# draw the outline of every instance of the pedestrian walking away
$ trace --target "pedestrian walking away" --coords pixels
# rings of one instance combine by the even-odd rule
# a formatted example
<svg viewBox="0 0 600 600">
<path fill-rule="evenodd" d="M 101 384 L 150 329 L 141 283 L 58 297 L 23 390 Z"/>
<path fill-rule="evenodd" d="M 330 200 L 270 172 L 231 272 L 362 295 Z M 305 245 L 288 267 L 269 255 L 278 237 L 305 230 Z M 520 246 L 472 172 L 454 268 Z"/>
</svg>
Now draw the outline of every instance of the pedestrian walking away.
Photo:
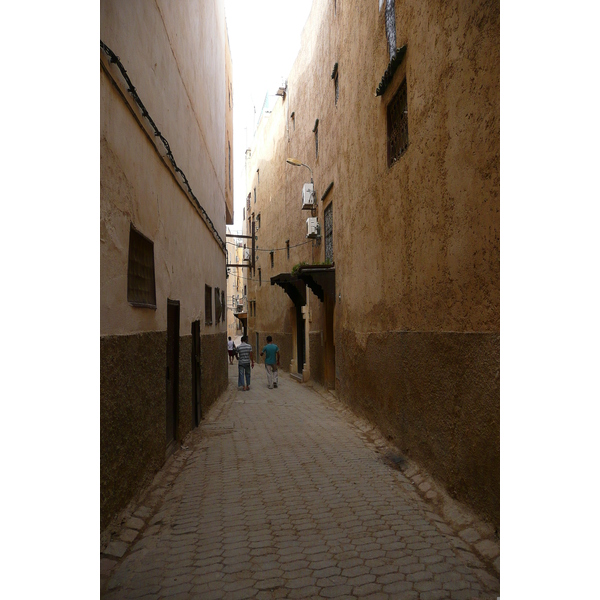
<svg viewBox="0 0 600 600">
<path fill-rule="evenodd" d="M 236 354 L 238 361 L 238 370 L 239 374 L 238 379 L 238 387 L 241 387 L 243 391 L 249 390 L 251 377 L 251 371 L 254 367 L 253 351 L 252 346 L 247 343 L 248 338 L 245 334 L 241 339 L 241 343 L 236 350 Z"/>
<path fill-rule="evenodd" d="M 230 336 L 229 335 L 228 342 L 228 346 L 229 364 L 233 365 L 233 357 L 234 359 L 236 352 L 235 354 L 236 347 L 234 342 Z"/>
<path fill-rule="evenodd" d="M 260 353 L 260 356 L 265 355 L 265 367 L 267 375 L 268 388 L 270 389 L 278 387 L 278 367 L 280 363 L 280 354 L 278 346 L 272 343 L 272 336 L 266 336 L 267 343 Z"/>
</svg>

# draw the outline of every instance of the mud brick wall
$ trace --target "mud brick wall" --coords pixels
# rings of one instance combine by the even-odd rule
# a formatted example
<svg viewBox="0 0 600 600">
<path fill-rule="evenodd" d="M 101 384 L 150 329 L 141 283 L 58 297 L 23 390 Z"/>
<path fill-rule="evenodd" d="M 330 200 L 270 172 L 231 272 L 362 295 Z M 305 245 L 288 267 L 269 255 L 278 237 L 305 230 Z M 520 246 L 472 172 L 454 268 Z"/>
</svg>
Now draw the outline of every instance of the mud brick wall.
<svg viewBox="0 0 600 600">
<path fill-rule="evenodd" d="M 339 382 L 341 398 L 357 412 L 372 420 L 406 455 L 422 464 L 453 496 L 469 505 L 498 527 L 500 518 L 500 443 L 499 368 L 500 352 L 499 335 L 481 333 L 394 332 L 358 334 L 345 329 L 336 345 L 336 358 L 344 375 Z"/>
</svg>

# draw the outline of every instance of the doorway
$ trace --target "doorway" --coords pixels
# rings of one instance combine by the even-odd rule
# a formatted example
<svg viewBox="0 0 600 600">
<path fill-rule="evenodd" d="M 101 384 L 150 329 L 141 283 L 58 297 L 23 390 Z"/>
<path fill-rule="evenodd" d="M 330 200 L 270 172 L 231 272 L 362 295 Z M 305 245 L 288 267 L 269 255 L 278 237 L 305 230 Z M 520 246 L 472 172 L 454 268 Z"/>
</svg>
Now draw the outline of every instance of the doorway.
<svg viewBox="0 0 600 600">
<path fill-rule="evenodd" d="M 297 365 L 298 373 L 302 374 L 305 361 L 305 324 L 304 317 L 301 306 L 296 305 L 296 326 L 297 358 Z"/>
<path fill-rule="evenodd" d="M 179 337 L 180 315 L 180 305 L 179 301 L 167 299 L 167 357 L 166 380 L 166 441 L 167 447 L 175 441 L 178 423 L 178 408 L 179 400 L 178 396 L 179 388 Z"/>
<path fill-rule="evenodd" d="M 325 317 L 325 381 L 327 389 L 335 389 L 335 353 L 334 322 L 335 298 L 327 294 L 324 299 Z"/>
<path fill-rule="evenodd" d="M 201 397 L 201 347 L 200 320 L 192 322 L 192 401 L 193 419 L 194 427 L 198 427 L 202 418 Z"/>
</svg>

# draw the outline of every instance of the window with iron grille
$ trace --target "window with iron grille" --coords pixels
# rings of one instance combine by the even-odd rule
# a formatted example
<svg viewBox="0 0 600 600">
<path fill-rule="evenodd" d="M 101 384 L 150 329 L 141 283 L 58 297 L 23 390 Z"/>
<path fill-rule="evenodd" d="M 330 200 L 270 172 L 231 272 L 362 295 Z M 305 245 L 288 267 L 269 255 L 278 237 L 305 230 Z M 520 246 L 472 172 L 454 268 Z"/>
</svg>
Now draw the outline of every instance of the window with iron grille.
<svg viewBox="0 0 600 600">
<path fill-rule="evenodd" d="M 259 286 L 263 285 L 262 284 L 261 268 L 258 269 L 259 281 Z"/>
<path fill-rule="evenodd" d="M 221 296 L 222 316 L 223 323 L 226 319 L 226 310 L 225 291 L 221 290 Z"/>
<path fill-rule="evenodd" d="M 130 229 L 127 281 L 127 301 L 134 306 L 156 308 L 155 273 L 153 247 L 153 242 L 136 230 L 131 223 Z"/>
<path fill-rule="evenodd" d="M 209 285 L 205 285 L 205 325 L 212 325 L 212 289 Z"/>
<path fill-rule="evenodd" d="M 407 149 L 409 140 L 408 135 L 407 94 L 407 86 L 405 78 L 398 90 L 390 102 L 387 108 L 388 157 L 388 167 L 395 163 Z"/>
<path fill-rule="evenodd" d="M 331 203 L 325 208 L 324 213 L 325 246 L 325 258 L 326 262 L 334 263 L 333 244 L 333 202 L 329 202 Z"/>
</svg>

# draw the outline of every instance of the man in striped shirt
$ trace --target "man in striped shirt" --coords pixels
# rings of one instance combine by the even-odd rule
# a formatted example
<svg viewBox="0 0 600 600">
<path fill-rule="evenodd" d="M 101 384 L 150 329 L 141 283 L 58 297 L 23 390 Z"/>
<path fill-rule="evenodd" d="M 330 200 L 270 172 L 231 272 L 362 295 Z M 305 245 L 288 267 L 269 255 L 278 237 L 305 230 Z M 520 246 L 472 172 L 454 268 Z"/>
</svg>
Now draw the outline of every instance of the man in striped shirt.
<svg viewBox="0 0 600 600">
<path fill-rule="evenodd" d="M 247 343 L 248 338 L 245 334 L 241 339 L 241 344 L 236 349 L 236 354 L 238 361 L 238 370 L 239 374 L 238 379 L 238 387 L 241 387 L 243 392 L 249 390 L 251 375 L 251 370 L 254 366 L 253 353 L 252 346 Z"/>
</svg>

